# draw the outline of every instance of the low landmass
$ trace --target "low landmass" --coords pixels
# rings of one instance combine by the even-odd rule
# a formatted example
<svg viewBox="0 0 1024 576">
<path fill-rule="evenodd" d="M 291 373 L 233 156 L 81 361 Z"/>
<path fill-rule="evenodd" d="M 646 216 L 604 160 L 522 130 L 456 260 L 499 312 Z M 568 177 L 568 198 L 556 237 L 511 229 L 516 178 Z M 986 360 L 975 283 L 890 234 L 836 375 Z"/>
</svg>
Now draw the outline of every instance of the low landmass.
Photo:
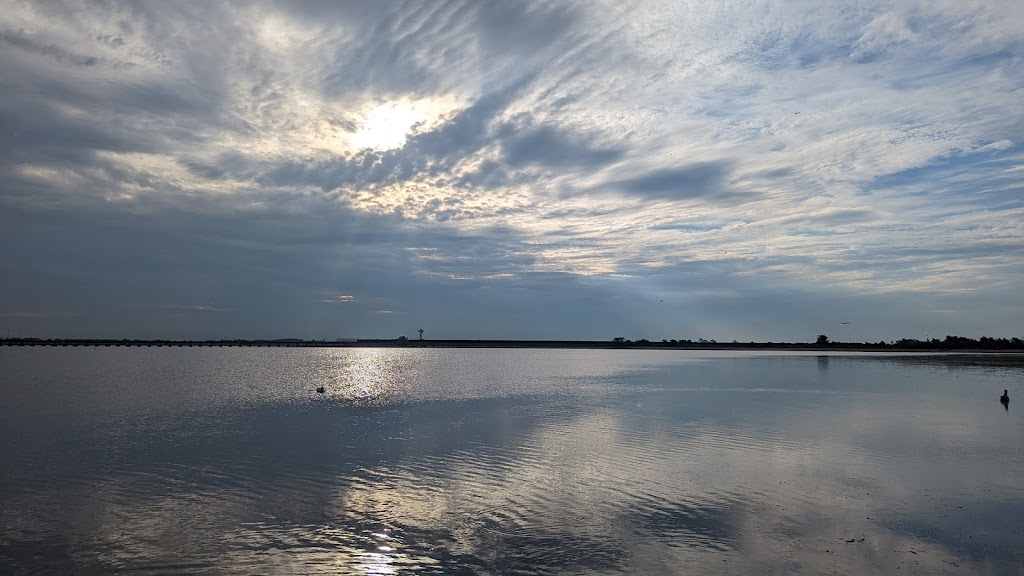
<svg viewBox="0 0 1024 576">
<path fill-rule="evenodd" d="M 846 351 L 921 351 L 944 352 L 960 351 L 983 352 L 1024 352 L 1024 341 L 1020 338 L 995 338 L 983 337 L 976 339 L 956 336 L 927 340 L 905 339 L 887 342 L 834 342 L 820 334 L 815 342 L 720 342 L 713 340 L 669 340 L 653 341 L 645 339 L 631 340 L 620 337 L 607 340 L 519 340 L 411 339 L 404 337 L 393 339 L 358 339 L 312 340 L 289 338 L 265 340 L 232 339 L 210 340 L 68 339 L 12 338 L 0 339 L 0 346 L 120 347 L 377 347 L 440 348 L 555 348 L 578 349 L 700 349 L 708 350 L 755 349 Z"/>
</svg>

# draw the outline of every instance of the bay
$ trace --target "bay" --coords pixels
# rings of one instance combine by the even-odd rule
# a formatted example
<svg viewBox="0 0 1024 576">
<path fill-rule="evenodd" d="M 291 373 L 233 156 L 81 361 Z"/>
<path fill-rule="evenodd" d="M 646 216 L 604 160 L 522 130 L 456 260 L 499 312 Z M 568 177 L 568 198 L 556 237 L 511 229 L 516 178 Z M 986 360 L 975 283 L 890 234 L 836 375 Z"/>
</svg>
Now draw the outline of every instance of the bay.
<svg viewBox="0 0 1024 576">
<path fill-rule="evenodd" d="M 996 401 L 1004 388 L 1014 400 L 1024 378 L 1021 358 L 719 351 L 339 348 L 0 348 L 0 573 L 375 574 L 544 574 L 825 573 L 1016 574 L 1024 565 L 1024 411 Z"/>
</svg>

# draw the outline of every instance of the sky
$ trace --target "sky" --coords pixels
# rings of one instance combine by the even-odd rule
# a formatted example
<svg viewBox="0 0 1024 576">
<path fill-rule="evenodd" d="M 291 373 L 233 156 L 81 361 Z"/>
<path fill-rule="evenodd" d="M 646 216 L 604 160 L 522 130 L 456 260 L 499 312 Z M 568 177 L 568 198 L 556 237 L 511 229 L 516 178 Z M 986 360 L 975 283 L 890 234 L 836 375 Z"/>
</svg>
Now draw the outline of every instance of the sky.
<svg viewBox="0 0 1024 576">
<path fill-rule="evenodd" d="M 391 338 L 400 337 L 527 339 L 713 339 L 724 341 L 888 340 L 956 335 L 1024 336 L 1024 3 L 1014 0 L 799 1 L 413 1 L 161 2 L 0 0 L 0 336 L 96 338 Z"/>
</svg>

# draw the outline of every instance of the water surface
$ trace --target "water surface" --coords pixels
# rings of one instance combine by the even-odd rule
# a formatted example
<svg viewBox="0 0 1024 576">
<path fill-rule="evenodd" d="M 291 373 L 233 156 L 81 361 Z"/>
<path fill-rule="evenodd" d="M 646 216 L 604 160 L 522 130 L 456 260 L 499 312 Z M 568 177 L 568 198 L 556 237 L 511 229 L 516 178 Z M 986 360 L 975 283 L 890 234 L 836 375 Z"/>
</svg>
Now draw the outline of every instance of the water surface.
<svg viewBox="0 0 1024 576">
<path fill-rule="evenodd" d="M 1024 374 L 1019 360 L 859 355 L 827 356 L 765 352 L 480 349 L 0 348 L 0 573 L 419 574 L 949 573 L 1018 574 L 1024 563 Z M 1022 403 L 1005 410 L 996 400 L 1005 387 Z"/>
</svg>

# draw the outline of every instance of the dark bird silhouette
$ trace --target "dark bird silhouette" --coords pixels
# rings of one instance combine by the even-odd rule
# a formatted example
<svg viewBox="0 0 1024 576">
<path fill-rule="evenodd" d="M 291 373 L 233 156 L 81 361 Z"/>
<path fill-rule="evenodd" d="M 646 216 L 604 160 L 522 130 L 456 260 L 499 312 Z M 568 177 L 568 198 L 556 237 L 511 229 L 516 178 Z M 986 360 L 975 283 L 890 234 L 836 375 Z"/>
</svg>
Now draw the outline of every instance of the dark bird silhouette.
<svg viewBox="0 0 1024 576">
<path fill-rule="evenodd" d="M 1009 402 L 1008 391 L 1004 390 L 1003 394 L 999 399 L 1002 404 L 1007 405 Z"/>
<path fill-rule="evenodd" d="M 322 386 L 321 386 L 316 389 L 316 392 L 320 394 L 324 394 L 325 392 L 325 388 Z"/>
</svg>

